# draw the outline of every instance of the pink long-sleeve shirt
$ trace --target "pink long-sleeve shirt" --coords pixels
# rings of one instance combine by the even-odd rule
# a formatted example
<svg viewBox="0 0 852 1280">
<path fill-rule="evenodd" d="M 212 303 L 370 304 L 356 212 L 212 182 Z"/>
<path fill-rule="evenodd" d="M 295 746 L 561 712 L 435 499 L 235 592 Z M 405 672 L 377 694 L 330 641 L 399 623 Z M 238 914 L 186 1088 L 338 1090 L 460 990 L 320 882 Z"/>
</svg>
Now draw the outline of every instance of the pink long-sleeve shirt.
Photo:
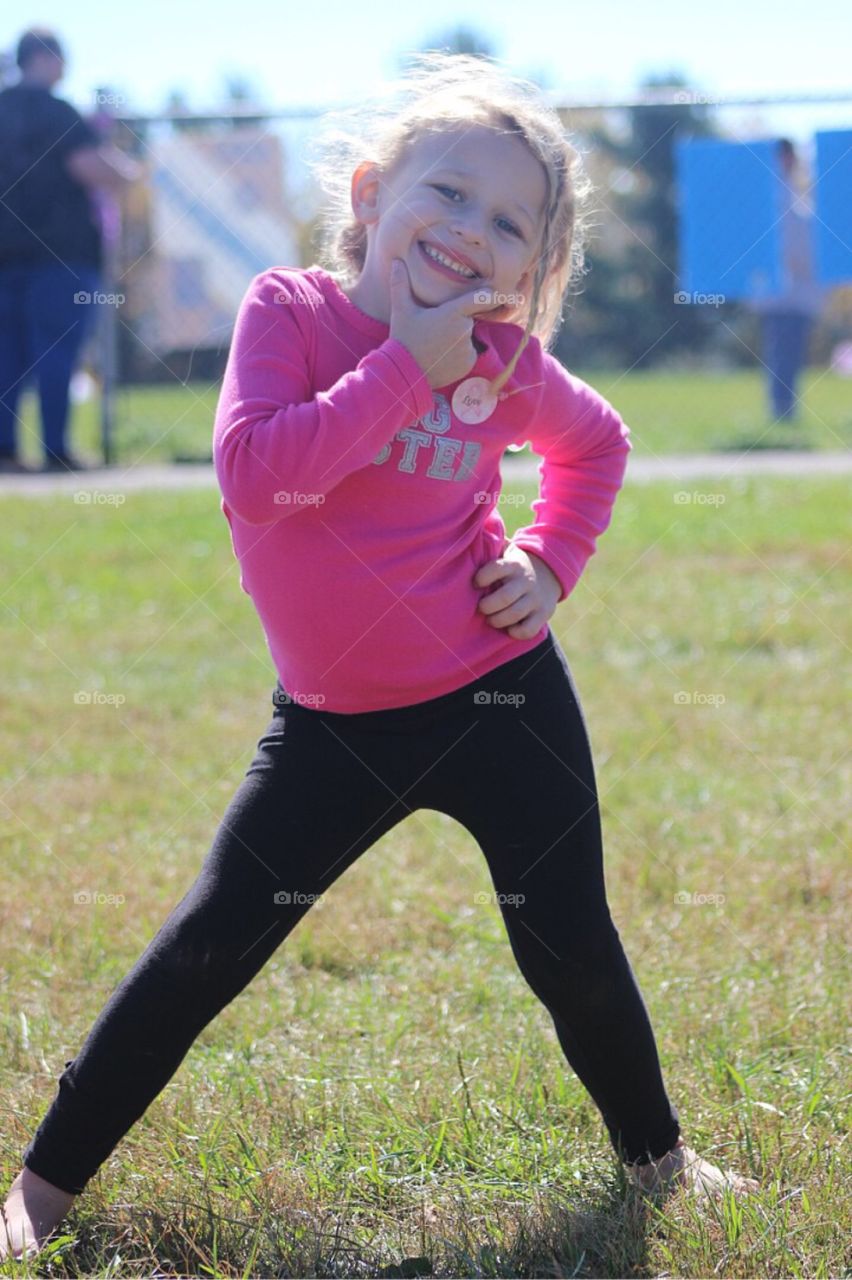
<svg viewBox="0 0 852 1280">
<path fill-rule="evenodd" d="M 242 586 L 258 612 L 278 678 L 290 697 L 306 706 L 351 713 L 415 704 L 458 688 L 541 643 L 548 626 L 523 641 L 490 624 L 476 605 L 490 589 L 473 585 L 478 568 L 501 555 L 509 543 L 498 503 L 501 487 L 500 463 L 507 446 L 528 443 L 539 455 L 540 497 L 531 504 L 536 518 L 510 540 L 544 560 L 561 583 L 560 601 L 571 592 L 608 524 L 631 446 L 628 428 L 608 401 L 530 339 L 492 415 L 478 425 L 462 422 L 451 409 L 454 384 L 433 391 L 413 354 L 389 333 L 389 326 L 359 309 L 324 268 L 273 267 L 252 278 L 239 309 L 215 418 L 213 456 Z M 492 377 L 507 364 L 523 332 L 519 325 L 475 319 L 472 333 L 485 348 L 466 377 Z"/>
</svg>

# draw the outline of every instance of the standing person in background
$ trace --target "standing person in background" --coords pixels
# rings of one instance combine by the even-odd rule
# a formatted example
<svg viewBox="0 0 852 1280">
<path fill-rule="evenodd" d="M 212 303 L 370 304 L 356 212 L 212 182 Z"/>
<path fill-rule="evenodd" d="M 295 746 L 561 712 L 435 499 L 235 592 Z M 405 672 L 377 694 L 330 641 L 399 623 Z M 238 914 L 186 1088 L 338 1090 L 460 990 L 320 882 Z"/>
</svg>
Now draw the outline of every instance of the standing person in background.
<svg viewBox="0 0 852 1280">
<path fill-rule="evenodd" d="M 754 301 L 752 305 L 761 318 L 762 359 L 764 363 L 769 410 L 775 422 L 793 422 L 798 416 L 797 382 L 802 368 L 806 365 L 810 335 L 823 303 L 822 290 L 816 281 L 814 269 L 813 214 L 798 191 L 799 163 L 793 143 L 787 137 L 778 141 L 778 156 L 781 178 L 780 236 L 782 260 L 781 287 L 775 294 Z"/>
<path fill-rule="evenodd" d="M 31 471 L 18 457 L 16 431 L 18 402 L 27 376 L 33 375 L 38 387 L 46 471 L 83 469 L 87 464 L 70 453 L 66 441 L 69 412 L 69 386 L 75 363 L 93 315 L 93 302 L 81 303 L 78 295 L 96 293 L 102 267 L 102 236 L 93 214 L 90 194 L 99 188 L 117 189 L 141 176 L 142 167 L 111 144 L 106 146 L 71 104 L 53 96 L 51 89 L 65 74 L 65 57 L 57 36 L 43 27 L 26 31 L 18 43 L 16 59 L 21 74 L 19 82 L 0 91 L 0 472 Z"/>
</svg>

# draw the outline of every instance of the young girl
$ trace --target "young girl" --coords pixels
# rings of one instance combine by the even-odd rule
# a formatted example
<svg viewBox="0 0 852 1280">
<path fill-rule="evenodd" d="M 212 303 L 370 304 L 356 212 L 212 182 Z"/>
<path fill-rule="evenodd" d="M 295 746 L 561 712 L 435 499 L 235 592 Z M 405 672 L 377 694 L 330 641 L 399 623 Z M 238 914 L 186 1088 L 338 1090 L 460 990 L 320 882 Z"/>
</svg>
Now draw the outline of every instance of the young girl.
<svg viewBox="0 0 852 1280">
<path fill-rule="evenodd" d="M 250 982 L 316 900 L 379 838 L 421 807 L 443 811 L 467 828 L 485 855 L 515 960 L 551 1016 L 562 1051 L 600 1110 L 612 1145 L 640 1187 L 753 1190 L 758 1184 L 703 1161 L 683 1142 L 677 1111 L 666 1093 L 649 1016 L 606 902 L 596 783 L 586 728 L 572 674 L 547 621 L 575 586 L 610 519 L 630 448 L 628 429 L 610 404 L 544 350 L 557 328 L 567 284 L 580 266 L 587 182 L 558 118 L 527 84 L 476 58 L 431 53 L 403 79 L 397 103 L 370 104 L 347 133 L 327 132 L 318 171 L 330 195 L 324 247 L 335 269 L 274 267 L 253 278 L 239 311 L 215 422 L 213 456 L 242 585 L 258 611 L 277 674 L 274 711 L 194 883 L 101 1011 L 30 1144 L 5 1206 L 11 1249 L 46 1237 L 112 1150 L 170 1079 L 202 1029 Z M 503 453 L 527 441 L 543 458 L 535 521 L 508 540 L 497 506 Z"/>
</svg>

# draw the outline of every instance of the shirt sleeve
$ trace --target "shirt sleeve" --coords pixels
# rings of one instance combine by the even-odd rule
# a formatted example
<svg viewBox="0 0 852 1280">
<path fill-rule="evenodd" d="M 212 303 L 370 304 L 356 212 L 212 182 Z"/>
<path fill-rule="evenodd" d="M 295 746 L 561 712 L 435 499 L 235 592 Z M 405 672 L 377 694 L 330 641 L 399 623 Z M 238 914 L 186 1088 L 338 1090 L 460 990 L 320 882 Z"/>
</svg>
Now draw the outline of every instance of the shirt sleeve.
<svg viewBox="0 0 852 1280">
<path fill-rule="evenodd" d="M 544 388 L 535 420 L 515 443 L 530 442 L 532 449 L 543 457 L 538 469 L 541 495 L 532 503 L 535 522 L 517 531 L 510 541 L 544 560 L 561 584 L 560 602 L 570 594 L 596 548 L 596 539 L 609 525 L 615 498 L 622 484 L 630 449 L 630 431 L 614 408 L 588 384 L 568 372 L 552 355 L 542 353 Z"/>
<path fill-rule="evenodd" d="M 433 403 L 432 390 L 420 365 L 401 342 L 389 338 L 371 351 L 329 389 L 312 393 L 307 327 L 314 312 L 309 305 L 295 306 L 290 300 L 296 286 L 268 270 L 253 278 L 239 308 L 216 412 L 213 436 L 213 463 L 224 500 L 239 518 L 256 525 L 273 523 L 302 508 L 303 503 L 331 491 L 345 477 L 369 464 L 397 431 L 430 411 Z"/>
<path fill-rule="evenodd" d="M 95 131 L 71 104 L 61 99 L 55 99 L 55 119 L 53 127 L 56 137 L 54 148 L 57 158 L 63 160 L 73 152 L 85 148 L 101 146 L 101 140 Z"/>
</svg>

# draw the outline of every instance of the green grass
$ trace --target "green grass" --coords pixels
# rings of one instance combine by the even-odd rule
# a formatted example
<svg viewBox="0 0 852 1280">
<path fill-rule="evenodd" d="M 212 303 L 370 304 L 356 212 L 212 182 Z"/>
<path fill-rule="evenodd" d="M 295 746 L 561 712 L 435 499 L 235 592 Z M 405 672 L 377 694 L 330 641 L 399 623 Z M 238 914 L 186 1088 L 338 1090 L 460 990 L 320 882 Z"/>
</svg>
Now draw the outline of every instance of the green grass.
<svg viewBox="0 0 852 1280">
<path fill-rule="evenodd" d="M 421 810 L 377 844 L 335 886 L 320 912 L 310 912 L 253 982 L 201 1034 L 175 1076 L 77 1200 L 52 1262 L 0 1268 L 6 1274 L 147 1276 L 156 1265 L 185 1275 L 460 1276 L 834 1276 L 846 1274 L 843 1248 L 850 1236 L 845 992 L 847 742 L 841 708 L 848 627 L 846 486 L 841 480 L 753 477 L 704 485 L 725 501 L 675 504 L 673 483 L 628 487 L 581 583 L 553 618 L 588 717 L 601 794 L 610 905 L 652 1016 L 666 1079 L 689 1142 L 711 1158 L 761 1178 L 761 1195 L 704 1212 L 684 1200 L 644 1212 L 624 1187 L 598 1112 L 562 1056 L 549 1017 L 517 973 L 497 908 L 474 901 L 491 881 L 469 833 L 442 813 Z M 267 722 L 274 677 L 257 618 L 242 591 L 214 491 L 129 493 L 122 508 L 74 505 L 72 497 L 4 498 L 0 814 L 5 873 L 0 1034 L 3 1189 L 71 1058 L 109 994 L 192 881 Z M 125 896 L 121 905 L 73 906 L 78 888 Z M 77 705 L 79 689 L 123 695 L 123 705 Z M 676 703 L 681 690 L 724 696 L 714 705 Z M 681 893 L 725 895 L 721 905 L 680 904 Z M 529 512 L 506 505 L 510 532 Z"/>
<path fill-rule="evenodd" d="M 813 368 L 801 379 L 801 422 L 794 425 L 773 424 L 766 414 L 764 389 L 758 370 L 720 374 L 596 371 L 576 371 L 615 405 L 632 430 L 636 452 L 650 455 L 763 448 L 843 449 L 852 444 L 852 390 L 848 381 L 824 369 Z M 219 386 L 194 383 L 186 386 L 177 383 L 168 387 L 126 387 L 116 396 L 115 458 L 120 463 L 170 461 L 179 454 L 208 458 Z M 72 446 L 100 457 L 99 407 L 94 400 L 75 406 L 71 436 Z M 34 464 L 42 459 L 36 399 L 29 393 L 22 400 L 19 434 L 22 455 Z"/>
</svg>

